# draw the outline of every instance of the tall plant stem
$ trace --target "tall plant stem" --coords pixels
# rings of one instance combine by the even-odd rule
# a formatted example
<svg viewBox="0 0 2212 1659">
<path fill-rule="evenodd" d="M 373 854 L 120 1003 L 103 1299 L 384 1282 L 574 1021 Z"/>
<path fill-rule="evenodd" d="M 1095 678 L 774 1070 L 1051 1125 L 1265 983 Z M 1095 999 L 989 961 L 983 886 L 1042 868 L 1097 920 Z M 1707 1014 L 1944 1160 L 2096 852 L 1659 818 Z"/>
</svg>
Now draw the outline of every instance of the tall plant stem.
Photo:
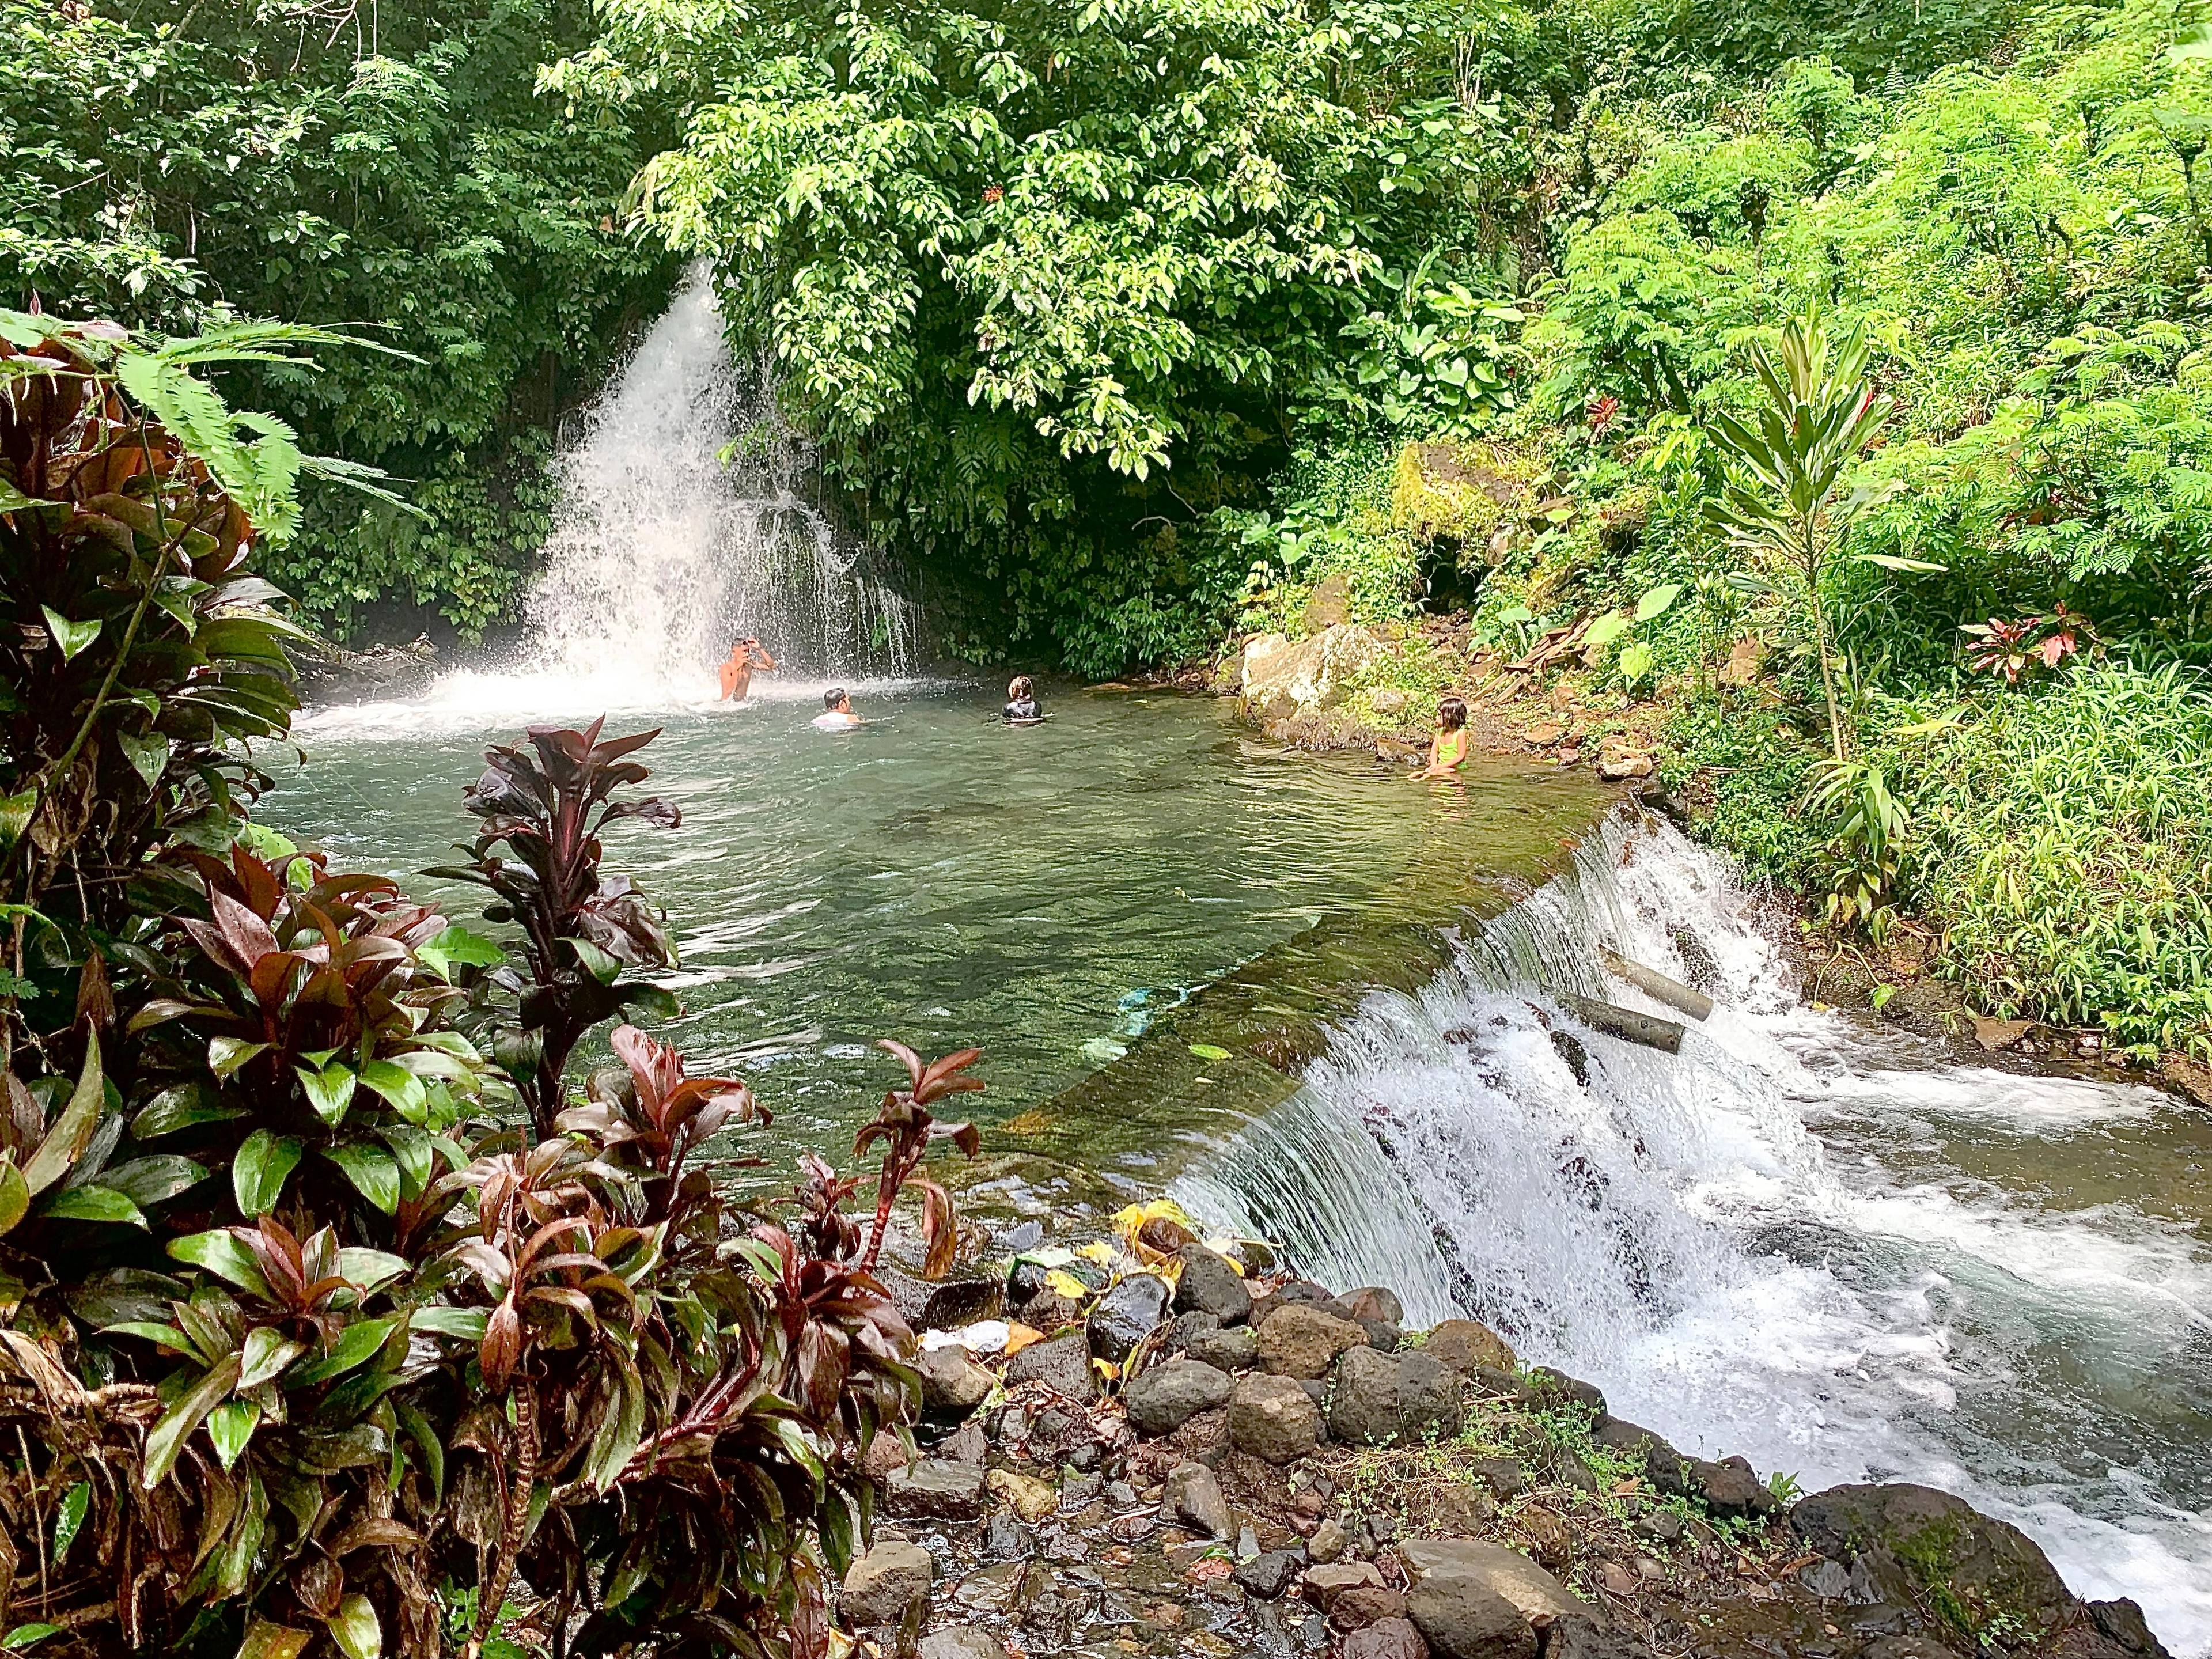
<svg viewBox="0 0 2212 1659">
<path fill-rule="evenodd" d="M 1803 525 L 1802 547 L 1833 757 L 1838 766 L 1845 763 L 1848 757 L 1840 712 L 1840 703 L 1832 665 L 1831 644 L 1820 579 L 1823 560 L 1815 515 L 1808 517 Z"/>
</svg>

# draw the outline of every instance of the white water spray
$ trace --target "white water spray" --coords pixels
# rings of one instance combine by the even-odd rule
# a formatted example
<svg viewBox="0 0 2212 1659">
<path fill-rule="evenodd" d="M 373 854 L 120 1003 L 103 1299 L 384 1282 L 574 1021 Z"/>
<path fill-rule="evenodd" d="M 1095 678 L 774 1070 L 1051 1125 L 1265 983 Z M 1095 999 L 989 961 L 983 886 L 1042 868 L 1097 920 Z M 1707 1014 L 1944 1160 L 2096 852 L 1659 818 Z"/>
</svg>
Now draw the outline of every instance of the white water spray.
<svg viewBox="0 0 2212 1659">
<path fill-rule="evenodd" d="M 2151 1091 L 1952 1066 L 1897 1037 L 1808 1008 L 1723 862 L 1662 825 L 1620 817 L 1586 843 L 1572 872 L 1468 939 L 1457 964 L 1416 997 L 1377 993 L 1339 1033 L 1283 1115 L 1255 1126 L 1177 1190 L 1207 1221 L 1280 1239 L 1309 1270 L 1335 1281 L 1393 1285 L 1419 1321 L 1457 1306 L 1504 1331 L 1525 1357 L 1597 1382 L 1614 1410 L 1706 1456 L 1741 1451 L 1762 1469 L 1793 1472 L 1807 1490 L 1856 1479 L 1913 1480 L 1948 1488 L 2037 1537 L 2078 1595 L 2134 1597 L 2177 1655 L 2212 1655 L 2212 1522 L 2201 1510 L 2212 1468 L 2201 1425 L 2212 1331 L 2212 1255 L 2194 1232 L 2120 1202 L 2067 1206 L 2042 1188 L 2006 1188 L 1960 1164 L 1980 1144 L 2026 1149 L 2029 1166 L 2086 1152 L 2064 1139 L 2145 1133 L 2173 1107 Z M 1569 990 L 1668 1014 L 1599 971 L 1600 945 L 1712 990 L 1723 1006 L 1672 1058 L 1587 1030 L 1563 1012 L 1553 994 Z"/>
<path fill-rule="evenodd" d="M 592 416 L 583 440 L 562 459 L 559 518 L 527 605 L 532 665 L 543 673 L 680 696 L 708 682 L 735 637 L 757 635 L 789 670 L 819 675 L 849 673 L 871 661 L 902 668 L 914 628 L 911 610 L 839 545 L 828 520 L 797 492 L 811 456 L 781 418 L 767 373 L 743 374 L 729 356 L 709 271 L 697 266 Z"/>
</svg>

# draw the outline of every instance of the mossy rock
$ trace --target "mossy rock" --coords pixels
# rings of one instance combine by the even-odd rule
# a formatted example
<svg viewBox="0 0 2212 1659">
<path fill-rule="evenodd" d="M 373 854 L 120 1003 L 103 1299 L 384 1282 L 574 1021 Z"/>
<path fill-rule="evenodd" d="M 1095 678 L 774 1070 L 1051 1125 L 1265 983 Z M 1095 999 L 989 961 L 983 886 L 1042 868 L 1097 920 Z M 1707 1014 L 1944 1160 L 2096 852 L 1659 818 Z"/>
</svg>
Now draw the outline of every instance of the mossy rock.
<svg viewBox="0 0 2212 1659">
<path fill-rule="evenodd" d="M 2022 1648 L 2046 1643 L 2072 1618 L 2077 1604 L 2039 1547 L 2016 1527 L 1981 1515 L 1949 1492 L 1903 1483 L 1839 1486 L 1804 1498 L 1791 1512 L 1792 1523 L 1814 1550 L 1846 1565 L 1863 1560 L 1874 1582 L 1887 1592 L 1905 1591 L 1931 1618 L 1978 1644 Z"/>
<path fill-rule="evenodd" d="M 1523 518 L 1535 494 L 1532 484 L 1540 470 L 1531 458 L 1479 441 L 1408 444 L 1401 453 L 1394 473 L 1391 496 L 1391 520 L 1396 527 L 1425 544 L 1449 539 L 1471 545 L 1486 540 L 1493 530 Z"/>
</svg>

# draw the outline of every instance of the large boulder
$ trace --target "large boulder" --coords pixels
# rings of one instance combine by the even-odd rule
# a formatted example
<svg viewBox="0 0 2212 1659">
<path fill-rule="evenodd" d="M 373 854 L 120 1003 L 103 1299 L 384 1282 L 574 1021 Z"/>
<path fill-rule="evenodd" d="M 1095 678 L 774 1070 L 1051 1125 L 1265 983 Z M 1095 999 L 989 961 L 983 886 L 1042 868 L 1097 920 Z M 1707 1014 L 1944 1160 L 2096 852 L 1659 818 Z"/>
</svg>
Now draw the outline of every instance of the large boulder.
<svg viewBox="0 0 2212 1659">
<path fill-rule="evenodd" d="M 1342 1318 L 1361 1324 L 1379 1323 L 1402 1325 L 1404 1315 L 1400 1297 L 1386 1288 L 1371 1286 L 1349 1291 L 1333 1299 L 1327 1310 Z"/>
<path fill-rule="evenodd" d="M 1242 691 L 1247 713 L 1261 720 L 1280 720 L 1296 713 L 1333 708 L 1342 702 L 1360 679 L 1385 653 L 1382 641 L 1368 629 L 1340 622 L 1309 638 L 1294 641 L 1280 633 L 1261 635 L 1247 642 L 1242 659 Z"/>
<path fill-rule="evenodd" d="M 1465 1580 L 1479 1583 L 1513 1606 L 1520 1617 L 1536 1629 L 1547 1628 L 1556 1619 L 1575 1614 L 1605 1625 L 1606 1615 L 1575 1595 L 1550 1573 L 1528 1558 L 1497 1544 L 1467 1539 L 1414 1539 L 1401 1543 L 1398 1553 L 1417 1589 L 1429 1580 Z"/>
<path fill-rule="evenodd" d="M 1257 1372 L 1236 1380 L 1228 1406 L 1228 1433 L 1234 1448 L 1275 1465 L 1287 1464 L 1311 1453 L 1319 1443 L 1322 1430 L 1321 1409 L 1298 1380 Z"/>
<path fill-rule="evenodd" d="M 1259 1329 L 1259 1363 L 1269 1373 L 1304 1380 L 1325 1377 L 1340 1354 L 1368 1344 L 1368 1335 L 1358 1325 L 1337 1317 L 1311 1304 L 1294 1304 L 1273 1310 Z"/>
<path fill-rule="evenodd" d="M 2008 1642 L 2041 1645 L 2057 1634 L 2074 1612 L 2075 1602 L 2040 1548 L 2015 1527 L 1979 1514 L 1958 1497 L 1925 1486 L 1903 1484 L 1843 1486 L 1807 1497 L 1791 1510 L 1790 1520 L 1812 1549 L 1848 1567 L 1864 1562 L 1869 1579 L 1886 1590 L 1902 1588 L 1926 1613 L 1979 1638 L 1984 1632 L 2004 1631 Z"/>
<path fill-rule="evenodd" d="M 1332 1440 L 1355 1445 L 1382 1444 L 1396 1437 L 1399 1427 L 1398 1393 L 1399 1361 L 1365 1346 L 1349 1349 L 1340 1360 L 1328 1393 L 1328 1427 Z"/>
<path fill-rule="evenodd" d="M 1087 1338 L 1078 1331 L 1059 1338 L 1032 1343 L 1013 1356 L 1004 1375 L 1009 1389 L 1027 1382 L 1040 1382 L 1067 1399 L 1084 1401 L 1092 1398 L 1097 1388 Z"/>
<path fill-rule="evenodd" d="M 935 1562 L 927 1549 L 900 1540 L 880 1542 L 853 1562 L 842 1583 L 841 1606 L 846 1622 L 855 1628 L 899 1623 L 909 1611 L 926 1604 L 935 1577 Z"/>
<path fill-rule="evenodd" d="M 1462 1319 L 1442 1322 L 1429 1333 L 1423 1345 L 1423 1352 L 1462 1374 L 1472 1375 L 1483 1369 L 1511 1372 L 1518 1364 L 1514 1351 L 1503 1339 L 1477 1322 Z"/>
<path fill-rule="evenodd" d="M 1431 1436 L 1455 1437 L 1462 1427 L 1464 1412 L 1462 1382 L 1459 1373 L 1418 1349 L 1401 1353 L 1398 1358 L 1398 1394 L 1400 1431 L 1408 1441 L 1419 1441 Z"/>
<path fill-rule="evenodd" d="M 1191 1243 L 1177 1253 L 1182 1267 L 1176 1284 L 1173 1305 L 1179 1313 L 1202 1312 L 1213 1316 L 1224 1326 L 1239 1325 L 1249 1318 L 1253 1299 L 1241 1273 L 1224 1258 L 1201 1244 Z"/>
<path fill-rule="evenodd" d="M 1152 1438 L 1171 1434 L 1198 1413 L 1226 1405 L 1231 1396 L 1231 1377 L 1212 1365 L 1191 1360 L 1176 1360 L 1143 1372 L 1127 1387 L 1123 1398 L 1129 1422 L 1140 1433 Z"/>
<path fill-rule="evenodd" d="M 1741 1456 L 1730 1456 L 1717 1461 L 1694 1460 L 1689 1478 L 1711 1511 L 1723 1517 L 1741 1519 L 1762 1517 L 1778 1511 L 1782 1505 L 1772 1492 L 1758 1476 L 1747 1461 Z"/>
<path fill-rule="evenodd" d="M 1149 1273 L 1135 1273 L 1121 1279 L 1100 1297 L 1090 1313 L 1085 1328 L 1091 1355 L 1117 1364 L 1122 1360 L 1168 1316 L 1172 1291 L 1166 1280 Z"/>
<path fill-rule="evenodd" d="M 1385 1619 L 1346 1637 L 1340 1649 L 1340 1659 L 1429 1659 L 1429 1650 L 1415 1626 L 1407 1618 Z"/>
<path fill-rule="evenodd" d="M 1258 1363 L 1258 1333 L 1242 1326 L 1201 1332 L 1191 1338 L 1186 1347 L 1188 1357 L 1227 1372 L 1248 1370 Z"/>
<path fill-rule="evenodd" d="M 1516 1607 L 1477 1577 L 1448 1572 L 1433 1572 L 1415 1580 L 1407 1595 L 1408 1618 L 1436 1659 L 1535 1659 L 1539 1644 L 1534 1629 Z"/>
</svg>

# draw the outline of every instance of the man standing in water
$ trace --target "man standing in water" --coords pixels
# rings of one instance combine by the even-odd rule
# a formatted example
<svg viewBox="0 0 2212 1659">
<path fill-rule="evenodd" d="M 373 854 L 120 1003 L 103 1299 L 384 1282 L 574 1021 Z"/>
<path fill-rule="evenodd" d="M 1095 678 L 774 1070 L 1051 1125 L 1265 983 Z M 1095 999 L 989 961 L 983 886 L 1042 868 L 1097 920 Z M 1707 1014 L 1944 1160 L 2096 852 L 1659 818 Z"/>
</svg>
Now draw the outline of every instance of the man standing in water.
<svg viewBox="0 0 2212 1659">
<path fill-rule="evenodd" d="M 778 665 L 756 637 L 749 636 L 738 640 L 733 646 L 729 657 L 720 667 L 721 700 L 742 702 L 748 695 L 751 676 L 755 671 L 773 672 Z"/>
</svg>

